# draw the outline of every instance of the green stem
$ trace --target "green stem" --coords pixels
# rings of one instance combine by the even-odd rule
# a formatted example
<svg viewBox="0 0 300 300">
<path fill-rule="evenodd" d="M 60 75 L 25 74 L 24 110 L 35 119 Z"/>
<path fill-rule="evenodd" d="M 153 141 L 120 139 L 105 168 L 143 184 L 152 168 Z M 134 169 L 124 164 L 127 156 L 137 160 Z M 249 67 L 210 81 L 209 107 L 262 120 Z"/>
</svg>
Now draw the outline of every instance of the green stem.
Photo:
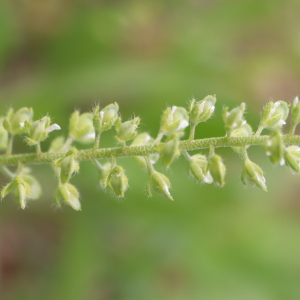
<svg viewBox="0 0 300 300">
<path fill-rule="evenodd" d="M 223 147 L 242 147 L 256 145 L 264 145 L 265 141 L 270 137 L 266 135 L 264 136 L 238 137 L 220 137 L 200 139 L 191 141 L 179 141 L 179 150 L 186 150 L 186 151 Z M 125 147 L 103 148 L 95 150 L 94 149 L 80 150 L 78 152 L 76 158 L 79 161 L 93 160 L 97 159 L 110 158 L 113 156 L 118 157 L 125 157 L 146 156 L 151 154 L 158 153 L 157 147 L 153 145 L 147 146 L 131 146 Z M 0 156 L 0 165 L 17 165 L 19 162 L 25 164 L 47 164 L 51 163 L 55 160 L 65 157 L 65 153 L 57 152 L 59 153 L 54 153 L 28 154 L 6 155 Z M 283 135 L 283 142 L 286 144 L 300 144 L 300 136 L 295 136 Z"/>
<path fill-rule="evenodd" d="M 6 155 L 11 155 L 12 153 L 13 147 L 14 135 L 10 135 L 9 138 L 8 146 L 7 148 Z"/>
<path fill-rule="evenodd" d="M 61 149 L 60 152 L 63 152 L 67 150 L 68 148 L 73 142 L 74 141 L 73 138 L 69 137 L 68 137 L 65 143 Z"/>
<path fill-rule="evenodd" d="M 186 150 L 181 150 L 182 155 L 188 160 L 186 161 L 190 161 L 191 159 L 191 157 Z"/>
<path fill-rule="evenodd" d="M 264 128 L 264 126 L 260 125 L 259 126 L 255 134 L 253 135 L 256 136 L 260 136 L 260 135 Z"/>
<path fill-rule="evenodd" d="M 7 168 L 3 166 L 1 166 L 0 169 L 1 173 L 3 174 L 7 177 L 12 180 L 16 175 Z"/>
<path fill-rule="evenodd" d="M 291 124 L 289 132 L 289 136 L 293 136 L 295 133 L 295 129 L 296 131 L 297 124 Z"/>
<path fill-rule="evenodd" d="M 195 124 L 191 124 L 190 129 L 190 133 L 188 141 L 189 140 L 194 140 L 195 135 L 195 131 L 196 125 Z"/>
<path fill-rule="evenodd" d="M 155 171 L 150 159 L 149 155 L 148 155 L 144 157 L 146 162 L 147 168 L 149 175 L 151 175 L 151 173 Z"/>
<path fill-rule="evenodd" d="M 94 150 L 99 149 L 100 143 L 101 132 L 97 132 L 99 133 L 96 133 L 95 143 L 94 144 L 94 149 L 93 147 Z"/>
<path fill-rule="evenodd" d="M 163 138 L 164 134 L 163 132 L 159 132 L 156 139 L 155 138 L 154 144 L 156 144 L 160 143 L 161 139 Z"/>
<path fill-rule="evenodd" d="M 42 153 L 40 143 L 36 144 L 36 153 L 38 154 Z"/>
</svg>

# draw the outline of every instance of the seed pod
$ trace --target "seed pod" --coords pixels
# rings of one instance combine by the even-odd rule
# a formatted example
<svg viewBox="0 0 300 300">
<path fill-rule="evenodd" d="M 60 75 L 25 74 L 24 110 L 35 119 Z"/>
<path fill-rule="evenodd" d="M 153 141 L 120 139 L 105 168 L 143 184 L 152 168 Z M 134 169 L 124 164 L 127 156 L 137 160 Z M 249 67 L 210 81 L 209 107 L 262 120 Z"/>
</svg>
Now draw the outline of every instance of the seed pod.
<svg viewBox="0 0 300 300">
<path fill-rule="evenodd" d="M 70 118 L 69 127 L 70 137 L 76 141 L 82 143 L 90 143 L 94 141 L 95 139 L 95 130 L 93 124 L 93 115 L 90 113 L 84 113 L 80 115 L 79 111 L 75 111 L 71 116 Z"/>
<path fill-rule="evenodd" d="M 252 129 L 250 125 L 249 124 L 245 124 L 235 129 L 230 132 L 230 137 L 248 137 L 252 136 Z M 242 153 L 243 149 L 243 147 L 232 147 L 233 150 L 238 153 Z"/>
<path fill-rule="evenodd" d="M 197 154 L 192 156 L 189 162 L 189 168 L 188 170 L 190 175 L 196 178 L 198 182 L 203 183 L 207 183 L 209 184 L 213 182 L 213 178 L 208 170 L 208 162 L 206 156 L 199 154 Z"/>
<path fill-rule="evenodd" d="M 95 128 L 97 132 L 101 132 L 106 131 L 112 128 L 115 124 L 118 118 L 119 105 L 116 102 L 104 107 L 101 111 L 99 106 L 96 106 L 93 111 L 93 123 Z"/>
<path fill-rule="evenodd" d="M 183 130 L 187 127 L 189 126 L 189 118 L 186 109 L 182 107 L 172 106 L 172 108 L 168 107 L 163 113 L 161 120 L 161 124 L 160 129 L 161 132 L 167 135 L 170 135 L 176 132 L 179 132 Z"/>
<path fill-rule="evenodd" d="M 293 145 L 288 147 L 287 146 L 285 153 L 285 161 L 287 166 L 288 166 L 294 171 L 298 173 L 300 172 L 300 147 Z"/>
<path fill-rule="evenodd" d="M 289 111 L 288 105 L 286 102 L 282 101 L 281 101 L 274 102 L 269 102 L 265 107 L 262 114 L 260 124 L 262 127 L 267 129 L 272 130 L 280 129 L 286 122 L 285 122 L 287 118 Z"/>
<path fill-rule="evenodd" d="M 227 133 L 230 134 L 232 130 L 236 129 L 246 124 L 246 121 L 245 121 L 243 116 L 245 111 L 246 106 L 245 103 L 242 103 L 241 105 L 235 108 L 230 111 L 228 111 L 228 107 L 225 107 L 223 110 L 223 119 Z"/>
<path fill-rule="evenodd" d="M 256 164 L 248 159 L 246 160 L 245 160 L 243 168 L 241 178 L 244 185 L 246 185 L 248 181 L 251 185 L 259 187 L 262 189 L 267 192 L 266 181 L 263 175 L 263 172 L 261 168 Z"/>
<path fill-rule="evenodd" d="M 18 201 L 22 209 L 25 209 L 26 205 L 31 194 L 31 188 L 30 186 L 21 176 L 17 175 L 11 182 L 2 188 L 1 193 L 1 198 L 4 198 L 7 194 L 12 193 L 14 198 Z"/>
<path fill-rule="evenodd" d="M 216 98 L 215 94 L 214 96 L 208 95 L 210 96 L 206 96 L 203 100 L 196 102 L 195 103 L 195 99 L 193 99 L 190 107 L 190 124 L 192 125 L 196 125 L 200 123 L 200 122 L 204 122 L 208 120 L 212 115 L 215 108 Z"/>
<path fill-rule="evenodd" d="M 74 210 L 79 211 L 81 210 L 81 205 L 79 199 L 79 193 L 75 186 L 69 183 L 64 183 L 66 184 L 59 184 L 58 188 L 55 194 L 55 201 L 56 205 L 60 207 L 61 205 L 61 201 L 63 201 L 67 204 L 71 206 Z"/>
<path fill-rule="evenodd" d="M 145 133 L 138 134 L 131 144 L 131 146 L 142 146 L 153 145 L 154 141 L 154 140 L 148 133 L 144 132 Z M 138 157 L 134 157 L 134 158 L 142 167 L 147 168 L 147 165 L 144 157 L 140 156 L 136 156 Z M 150 154 L 149 156 L 151 164 L 155 164 L 159 159 L 160 155 L 157 153 L 153 153 L 155 154 Z"/>
<path fill-rule="evenodd" d="M 128 180 L 125 174 L 125 173 L 124 169 L 120 166 L 115 166 L 110 172 L 110 173 L 107 180 L 108 186 L 118 197 L 124 197 L 124 194 L 128 187 Z"/>
<path fill-rule="evenodd" d="M 161 153 L 163 166 L 168 169 L 174 160 L 180 155 L 179 144 L 179 139 L 177 134 L 172 134 L 169 139 L 163 144 L 161 149 L 160 150 Z"/>
<path fill-rule="evenodd" d="M 265 147 L 267 156 L 269 156 L 272 163 L 277 164 L 277 163 L 281 165 L 281 166 L 285 164 L 284 154 L 285 150 L 284 141 L 283 143 L 282 135 L 280 130 L 275 130 L 271 135 L 265 143 Z"/>
<path fill-rule="evenodd" d="M 28 131 L 28 127 L 26 125 L 27 123 L 30 124 L 32 120 L 33 116 L 33 109 L 24 107 L 15 112 L 11 109 L 9 110 L 6 117 L 3 122 L 4 127 L 9 133 L 13 135 L 20 134 L 24 133 Z"/>
<path fill-rule="evenodd" d="M 35 145 L 44 140 L 48 137 L 49 133 L 55 130 L 59 130 L 61 129 L 59 125 L 55 124 L 50 125 L 51 121 L 50 117 L 46 116 L 41 119 L 32 123 L 29 128 L 28 137 L 25 138 L 26 143 L 31 146 Z"/>
<path fill-rule="evenodd" d="M 117 134 L 116 139 L 118 143 L 122 143 L 128 140 L 130 140 L 136 137 L 137 133 L 137 128 L 140 122 L 140 118 L 139 117 L 135 117 L 134 119 L 122 123 L 120 117 L 117 121 L 116 124 L 116 128 Z"/>
<path fill-rule="evenodd" d="M 152 196 L 151 189 L 152 188 L 158 193 L 164 196 L 165 196 L 171 200 L 173 200 L 173 199 L 169 191 L 169 190 L 171 186 L 169 179 L 163 174 L 156 171 L 152 171 L 154 172 L 151 172 L 148 186 L 148 194 L 150 197 Z"/>
<path fill-rule="evenodd" d="M 214 183 L 221 187 L 223 187 L 225 183 L 225 180 L 224 180 L 226 172 L 226 168 L 223 162 L 221 157 L 219 155 L 213 154 L 215 155 L 210 156 L 208 160 L 208 169 L 213 179 Z"/>
</svg>

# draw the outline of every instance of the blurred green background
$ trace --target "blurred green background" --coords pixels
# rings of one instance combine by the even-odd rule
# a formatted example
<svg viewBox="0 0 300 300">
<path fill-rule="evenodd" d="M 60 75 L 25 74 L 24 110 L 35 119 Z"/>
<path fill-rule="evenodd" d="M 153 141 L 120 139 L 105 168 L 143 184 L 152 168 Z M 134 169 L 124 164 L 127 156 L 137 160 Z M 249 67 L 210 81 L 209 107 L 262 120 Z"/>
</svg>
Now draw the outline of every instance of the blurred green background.
<svg viewBox="0 0 300 300">
<path fill-rule="evenodd" d="M 49 166 L 34 166 L 34 172 L 42 182 L 44 193 L 40 201 L 30 203 L 24 212 L 12 198 L 2 201 L 0 211 L 0 300 L 26 299 L 157 300 L 215 299 L 230 300 L 300 300 L 300 221 L 299 176 L 293 176 L 286 167 L 272 166 L 261 147 L 252 147 L 249 152 L 251 159 L 264 168 L 269 190 L 268 194 L 253 187 L 244 187 L 240 181 L 241 161 L 230 149 L 217 150 L 223 157 L 228 168 L 227 183 L 223 190 L 213 186 L 199 186 L 187 176 L 185 160 L 178 159 L 166 174 L 172 181 L 174 202 L 157 195 L 148 200 L 144 189 L 148 174 L 141 171 L 132 159 L 120 159 L 119 163 L 126 168 L 131 187 L 122 201 L 97 188 L 97 172 L 89 162 L 81 163 L 81 173 L 72 180 L 81 192 L 83 212 L 76 212 L 66 206 L 59 210 L 53 206 L 55 180 Z M 197 129 L 197 138 L 225 135 L 221 119 L 222 106 L 227 104 L 231 108 L 245 101 L 248 107 L 246 119 L 256 129 L 261 108 L 270 99 L 291 101 L 299 92 L 300 68 L 300 2 L 296 0 L 210 0 L 160 1 L 76 0 L 1 0 L 0 5 L 0 95 L 2 115 L 11 106 L 17 109 L 22 106 L 34 107 L 36 119 L 48 113 L 67 135 L 68 117 L 75 108 L 85 111 L 90 111 L 95 102 L 104 106 L 115 101 L 119 102 L 124 119 L 137 115 L 142 117 L 141 130 L 157 135 L 161 113 L 167 105 L 184 106 L 193 96 L 200 100 L 208 94 L 216 94 L 218 99 L 215 117 Z M 16 142 L 15 152 L 30 151 L 19 138 Z M 102 147 L 112 145 L 111 132 L 103 135 Z M 8 181 L 1 177 L 1 186 Z M 49 143 L 45 142 L 41 148 L 46 149 Z M 157 170 L 163 170 L 159 162 Z"/>
</svg>

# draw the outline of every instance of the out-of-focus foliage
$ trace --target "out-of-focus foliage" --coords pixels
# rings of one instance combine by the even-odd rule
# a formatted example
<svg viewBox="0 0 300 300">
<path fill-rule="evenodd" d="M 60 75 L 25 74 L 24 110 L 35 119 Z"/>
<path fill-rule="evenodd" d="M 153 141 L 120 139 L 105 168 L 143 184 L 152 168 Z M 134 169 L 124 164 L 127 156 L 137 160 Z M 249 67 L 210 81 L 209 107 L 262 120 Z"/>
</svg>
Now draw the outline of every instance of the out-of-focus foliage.
<svg viewBox="0 0 300 300">
<path fill-rule="evenodd" d="M 222 190 L 212 186 L 195 185 L 194 180 L 188 180 L 187 165 L 183 160 L 176 161 L 167 173 L 173 185 L 172 194 L 176 201 L 172 202 L 158 195 L 147 201 L 145 188 L 147 176 L 133 159 L 121 159 L 117 162 L 125 169 L 130 185 L 124 201 L 113 200 L 101 190 L 96 190 L 97 172 L 91 164 L 83 162 L 80 174 L 72 180 L 80 189 L 83 210 L 79 214 L 66 208 L 50 211 L 56 182 L 49 169 L 39 165 L 33 168 L 43 185 L 44 199 L 23 212 L 11 201 L 2 201 L 0 215 L 0 299 L 129 299 L 231 299 L 263 299 L 299 299 L 300 247 L 299 176 L 291 176 L 289 170 L 275 167 L 262 157 L 264 149 L 249 148 L 250 155 L 267 173 L 269 191 L 267 195 L 258 189 L 243 188 L 239 180 L 242 164 L 237 155 L 229 150 L 218 150 L 230 166 L 227 184 Z M 246 121 L 255 129 L 259 120 L 258 111 L 270 97 L 276 100 L 292 100 L 299 92 L 300 73 L 299 60 L 300 32 L 299 1 L 260 0 L 164 1 L 37 0 L 27 1 L 5 0 L 0 2 L 0 98 L 2 114 L 10 107 L 34 107 L 37 117 L 47 114 L 66 131 L 69 116 L 74 110 L 89 111 L 95 103 L 100 102 L 101 107 L 116 101 L 120 104 L 125 119 L 141 116 L 140 128 L 155 136 L 159 127 L 161 112 L 169 105 L 184 106 L 193 96 L 198 100 L 209 94 L 216 94 L 219 102 L 234 107 L 241 102 L 247 103 L 251 113 Z M 220 117 L 211 119 L 197 129 L 195 138 L 226 135 Z M 111 146 L 111 141 L 104 131 L 101 146 Z M 25 151 L 22 141 L 16 140 L 17 152 Z M 221 116 L 220 105 L 213 114 Z M 1 177 L 1 186 L 8 182 Z"/>
</svg>

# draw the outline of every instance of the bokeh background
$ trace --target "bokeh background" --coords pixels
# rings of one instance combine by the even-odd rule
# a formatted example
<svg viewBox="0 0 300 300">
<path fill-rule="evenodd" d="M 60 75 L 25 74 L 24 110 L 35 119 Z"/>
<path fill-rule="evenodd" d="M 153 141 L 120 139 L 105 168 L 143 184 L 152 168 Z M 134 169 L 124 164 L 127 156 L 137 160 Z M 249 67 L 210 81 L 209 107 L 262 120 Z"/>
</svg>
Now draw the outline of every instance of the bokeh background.
<svg viewBox="0 0 300 300">
<path fill-rule="evenodd" d="M 167 174 L 173 185 L 174 203 L 158 195 L 148 200 L 144 189 L 147 178 L 132 159 L 120 159 L 119 163 L 126 168 L 131 187 L 126 194 L 126 199 L 120 201 L 97 187 L 97 172 L 89 162 L 81 163 L 81 173 L 71 181 L 80 189 L 83 211 L 78 213 L 66 206 L 57 210 L 53 204 L 55 181 L 49 166 L 35 166 L 33 170 L 43 184 L 44 193 L 39 201 L 30 203 L 24 212 L 11 197 L 2 201 L 0 211 L 0 299 L 27 299 L 164 300 L 208 299 L 237 300 L 300 300 L 300 221 L 299 176 L 292 175 L 288 169 L 271 165 L 262 148 L 253 146 L 249 152 L 252 159 L 264 169 L 269 189 L 268 193 L 252 187 L 244 187 L 240 181 L 241 161 L 230 149 L 218 149 L 228 167 L 227 183 L 223 190 L 213 186 L 200 186 L 188 178 L 185 159 L 178 159 Z M 290 101 L 299 93 L 300 67 L 300 2 L 296 0 L 187 0 L 183 1 L 51 0 L 1 0 L 0 5 L 0 86 L 1 115 L 10 107 L 34 107 L 36 119 L 48 113 L 62 128 L 62 133 L 67 134 L 68 119 L 74 108 L 89 112 L 95 102 L 104 106 L 114 101 L 119 102 L 124 119 L 137 115 L 142 117 L 141 130 L 157 135 L 161 113 L 167 105 L 184 106 L 193 96 L 200 100 L 208 94 L 216 94 L 218 100 L 214 119 L 198 127 L 197 138 L 225 135 L 221 119 L 222 106 L 227 105 L 231 108 L 242 102 L 247 102 L 247 119 L 255 130 L 261 109 L 269 99 Z M 19 138 L 16 142 L 15 152 L 31 151 Z M 112 146 L 111 132 L 103 135 L 102 147 Z M 50 143 L 44 142 L 41 148 L 46 149 Z M 1 176 L 1 186 L 8 181 Z M 157 170 L 163 170 L 159 162 Z M 60 134 L 54 131 L 52 137 Z"/>
</svg>

